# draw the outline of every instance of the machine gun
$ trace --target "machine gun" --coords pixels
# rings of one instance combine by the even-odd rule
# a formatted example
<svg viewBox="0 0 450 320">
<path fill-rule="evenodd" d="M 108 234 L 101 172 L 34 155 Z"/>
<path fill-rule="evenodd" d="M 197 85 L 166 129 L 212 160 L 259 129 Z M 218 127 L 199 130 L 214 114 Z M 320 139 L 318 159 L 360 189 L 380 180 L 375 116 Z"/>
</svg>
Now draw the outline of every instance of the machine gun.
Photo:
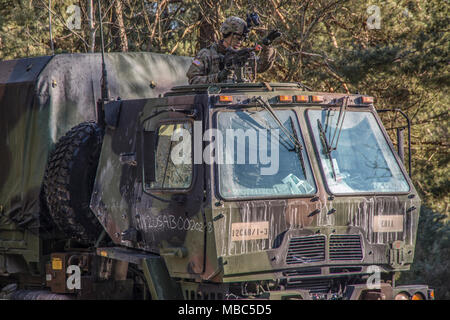
<svg viewBox="0 0 450 320">
<path fill-rule="evenodd" d="M 252 48 L 245 48 L 238 50 L 228 48 L 224 57 L 224 68 L 232 71 L 228 77 L 227 82 L 252 82 L 256 77 L 257 56 L 256 56 L 255 52 L 261 50 L 261 46 L 257 45 Z"/>
<path fill-rule="evenodd" d="M 256 80 L 257 70 L 257 59 L 256 52 L 260 51 L 262 48 L 260 44 L 256 44 L 255 46 L 236 50 L 228 47 L 223 62 L 223 68 L 227 69 L 232 71 L 226 82 L 252 82 Z M 269 45 L 277 38 L 281 36 L 281 33 L 277 30 L 272 30 L 267 36 L 260 41 L 264 45 Z"/>
</svg>

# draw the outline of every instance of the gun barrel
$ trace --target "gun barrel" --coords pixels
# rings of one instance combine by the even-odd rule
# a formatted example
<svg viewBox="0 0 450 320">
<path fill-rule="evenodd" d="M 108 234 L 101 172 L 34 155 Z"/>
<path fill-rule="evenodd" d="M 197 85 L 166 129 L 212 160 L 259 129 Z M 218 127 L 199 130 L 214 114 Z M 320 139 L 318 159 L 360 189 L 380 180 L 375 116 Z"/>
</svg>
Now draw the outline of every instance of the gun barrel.
<svg viewBox="0 0 450 320">
<path fill-rule="evenodd" d="M 262 39 L 262 43 L 265 45 L 269 45 L 276 39 L 282 35 L 280 31 L 276 30 L 272 30 L 266 37 Z"/>
</svg>

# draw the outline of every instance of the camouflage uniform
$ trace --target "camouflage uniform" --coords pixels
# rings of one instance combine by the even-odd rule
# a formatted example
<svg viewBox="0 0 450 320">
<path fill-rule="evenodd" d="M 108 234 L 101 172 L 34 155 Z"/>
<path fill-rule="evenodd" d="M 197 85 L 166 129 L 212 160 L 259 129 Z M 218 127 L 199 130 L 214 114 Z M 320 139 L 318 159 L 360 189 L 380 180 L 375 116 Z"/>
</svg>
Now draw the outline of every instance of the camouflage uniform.
<svg viewBox="0 0 450 320">
<path fill-rule="evenodd" d="M 218 74 L 223 68 L 223 60 L 226 50 L 222 39 L 221 41 L 214 43 L 208 47 L 201 49 L 193 61 L 186 75 L 187 75 L 190 84 L 219 83 Z M 263 46 L 257 62 L 257 72 L 260 73 L 265 71 L 271 68 L 275 60 L 276 51 L 270 46 Z M 229 17 L 222 25 L 220 30 L 224 35 L 233 32 L 239 34 L 244 34 L 246 29 L 246 24 L 242 19 L 235 17 Z"/>
</svg>

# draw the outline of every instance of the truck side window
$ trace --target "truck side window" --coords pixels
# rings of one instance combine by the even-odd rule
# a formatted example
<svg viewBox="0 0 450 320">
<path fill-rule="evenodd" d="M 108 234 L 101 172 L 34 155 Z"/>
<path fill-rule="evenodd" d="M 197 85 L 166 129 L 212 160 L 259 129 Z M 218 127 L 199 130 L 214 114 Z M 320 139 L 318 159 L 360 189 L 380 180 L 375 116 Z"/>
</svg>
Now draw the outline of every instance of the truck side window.
<svg viewBox="0 0 450 320">
<path fill-rule="evenodd" d="M 149 186 L 152 189 L 186 189 L 190 187 L 192 180 L 193 171 L 192 160 L 192 124 L 189 122 L 182 122 L 178 123 L 170 123 L 160 125 L 157 131 L 155 161 L 155 181 L 151 182 Z"/>
</svg>

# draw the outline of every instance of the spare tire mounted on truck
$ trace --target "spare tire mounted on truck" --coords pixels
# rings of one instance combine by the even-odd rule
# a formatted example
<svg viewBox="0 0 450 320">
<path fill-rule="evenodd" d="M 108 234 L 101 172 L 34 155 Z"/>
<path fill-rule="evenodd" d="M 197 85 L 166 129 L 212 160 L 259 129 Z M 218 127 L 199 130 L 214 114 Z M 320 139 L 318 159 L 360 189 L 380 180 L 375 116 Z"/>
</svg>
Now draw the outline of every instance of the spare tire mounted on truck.
<svg viewBox="0 0 450 320">
<path fill-rule="evenodd" d="M 49 158 L 44 179 L 44 195 L 48 206 L 49 212 L 57 226 L 68 236 L 89 243 L 94 242 L 100 234 L 102 229 L 98 220 L 89 208 L 101 147 L 103 135 L 101 128 L 93 121 L 88 121 L 74 127 L 58 141 Z"/>
</svg>

